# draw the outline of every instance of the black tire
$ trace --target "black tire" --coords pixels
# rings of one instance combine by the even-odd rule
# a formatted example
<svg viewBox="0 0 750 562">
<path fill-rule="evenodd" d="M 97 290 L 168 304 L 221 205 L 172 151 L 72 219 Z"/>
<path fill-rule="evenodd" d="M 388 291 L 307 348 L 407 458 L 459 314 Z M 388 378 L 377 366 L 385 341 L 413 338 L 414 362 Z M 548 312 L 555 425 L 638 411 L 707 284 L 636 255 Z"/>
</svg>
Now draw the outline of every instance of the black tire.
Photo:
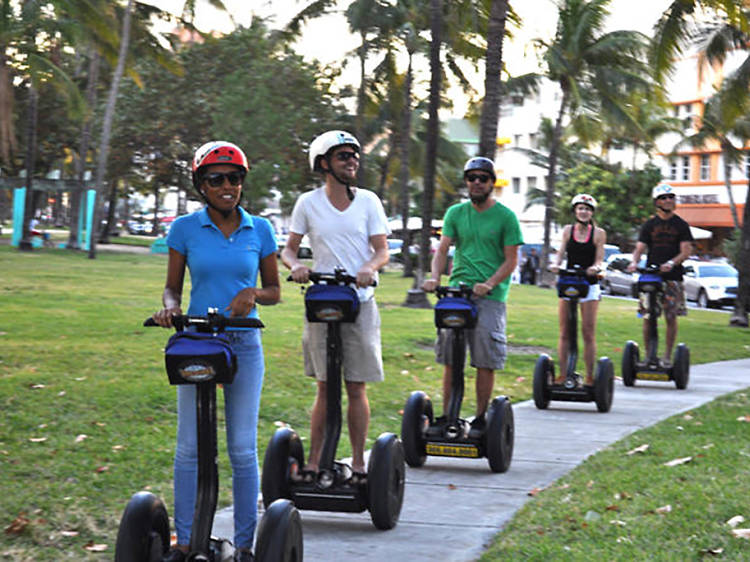
<svg viewBox="0 0 750 562">
<path fill-rule="evenodd" d="M 115 562 L 160 562 L 170 546 L 170 535 L 168 514 L 165 506 L 161 499 L 149 492 L 138 492 L 132 496 L 126 507 L 120 522 L 115 549 Z"/>
<path fill-rule="evenodd" d="M 689 353 L 689 348 L 683 343 L 679 343 L 674 354 L 672 371 L 672 375 L 677 389 L 683 390 L 687 388 L 689 377 L 690 362 Z"/>
<path fill-rule="evenodd" d="M 277 499 L 269 506 L 258 525 L 255 547 L 255 561 L 260 562 L 301 562 L 303 558 L 303 536 L 301 520 L 299 513 L 290 500 L 283 499 Z"/>
<path fill-rule="evenodd" d="M 497 473 L 502 473 L 507 471 L 511 463 L 514 443 L 514 420 L 512 408 L 509 400 L 504 395 L 494 398 L 488 410 L 487 417 L 487 425 L 485 435 L 485 448 L 491 471 Z"/>
<path fill-rule="evenodd" d="M 634 385 L 636 378 L 637 363 L 639 362 L 639 351 L 638 344 L 630 339 L 626 344 L 623 353 L 621 367 L 621 371 L 623 383 L 625 386 L 630 387 Z"/>
<path fill-rule="evenodd" d="M 280 428 L 273 435 L 266 450 L 263 464 L 261 486 L 264 506 L 268 508 L 271 503 L 280 498 L 291 499 L 290 482 L 290 467 L 292 462 L 296 462 L 299 468 L 303 467 L 304 459 L 303 446 L 297 433 L 289 428 Z"/>
<path fill-rule="evenodd" d="M 552 383 L 554 379 L 554 364 L 548 354 L 541 354 L 536 362 L 533 379 L 533 396 L 535 405 L 539 409 L 547 409 L 550 399 L 549 387 Z"/>
<path fill-rule="evenodd" d="M 614 392 L 614 368 L 611 360 L 607 357 L 603 357 L 598 360 L 595 373 L 594 390 L 595 402 L 599 412 L 605 413 L 610 410 Z"/>
<path fill-rule="evenodd" d="M 371 519 L 375 527 L 382 530 L 392 529 L 397 523 L 402 506 L 405 480 L 405 471 L 404 450 L 401 442 L 394 433 L 383 433 L 378 437 L 371 450 L 368 466 L 367 481 L 367 492 Z"/>
<path fill-rule="evenodd" d="M 426 448 L 425 430 L 427 425 L 433 423 L 433 414 L 432 403 L 425 393 L 421 391 L 414 391 L 407 400 L 402 420 L 401 435 L 406 463 L 411 467 L 420 467 L 426 462 Z"/>
</svg>

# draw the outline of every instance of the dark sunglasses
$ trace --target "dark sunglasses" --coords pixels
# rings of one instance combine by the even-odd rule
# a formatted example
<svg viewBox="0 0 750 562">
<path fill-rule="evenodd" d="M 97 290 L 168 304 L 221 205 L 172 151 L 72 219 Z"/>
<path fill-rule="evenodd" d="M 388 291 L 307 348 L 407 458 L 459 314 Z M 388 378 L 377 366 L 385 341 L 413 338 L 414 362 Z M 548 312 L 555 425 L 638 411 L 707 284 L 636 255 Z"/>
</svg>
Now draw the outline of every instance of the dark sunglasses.
<svg viewBox="0 0 750 562">
<path fill-rule="evenodd" d="M 233 171 L 228 173 L 213 172 L 205 175 L 204 179 L 210 187 L 217 188 L 223 186 L 225 178 L 231 186 L 237 186 L 241 184 L 245 176 L 244 173 L 237 171 Z"/>
<path fill-rule="evenodd" d="M 672 194 L 665 194 L 657 197 L 657 200 L 674 199 L 676 195 Z"/>
<path fill-rule="evenodd" d="M 481 174 L 471 174 L 471 173 L 466 175 L 466 180 L 470 183 L 478 180 L 482 183 L 489 181 L 490 177 L 489 175 Z"/>
<path fill-rule="evenodd" d="M 341 151 L 336 154 L 336 159 L 342 162 L 346 162 L 353 158 L 357 160 L 359 159 L 359 153 L 355 151 Z"/>
</svg>

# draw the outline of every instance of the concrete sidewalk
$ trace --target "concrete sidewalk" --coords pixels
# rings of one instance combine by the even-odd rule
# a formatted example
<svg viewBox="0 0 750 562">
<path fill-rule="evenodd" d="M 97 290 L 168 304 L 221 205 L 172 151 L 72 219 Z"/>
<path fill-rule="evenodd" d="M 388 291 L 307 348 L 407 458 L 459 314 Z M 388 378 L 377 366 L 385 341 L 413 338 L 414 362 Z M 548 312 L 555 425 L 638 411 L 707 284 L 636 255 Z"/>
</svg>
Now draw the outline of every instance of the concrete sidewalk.
<svg viewBox="0 0 750 562">
<path fill-rule="evenodd" d="M 423 467 L 417 469 L 407 468 L 404 502 L 398 525 L 390 531 L 379 531 L 371 523 L 369 513 L 355 514 L 302 511 L 305 561 L 378 561 L 401 562 L 468 561 L 477 559 L 493 537 L 529 498 L 528 492 L 534 488 L 544 488 L 599 450 L 629 434 L 678 413 L 700 406 L 718 396 L 750 386 L 750 359 L 692 366 L 687 390 L 678 391 L 672 383 L 636 381 L 636 386 L 627 389 L 617 381 L 611 412 L 599 414 L 594 403 L 551 402 L 547 411 L 537 410 L 531 400 L 513 405 L 515 421 L 515 447 L 510 469 L 504 474 L 491 473 L 486 459 L 457 459 L 429 457 Z M 232 510 L 228 508 L 217 513 L 213 532 L 218 536 L 232 537 Z"/>
</svg>

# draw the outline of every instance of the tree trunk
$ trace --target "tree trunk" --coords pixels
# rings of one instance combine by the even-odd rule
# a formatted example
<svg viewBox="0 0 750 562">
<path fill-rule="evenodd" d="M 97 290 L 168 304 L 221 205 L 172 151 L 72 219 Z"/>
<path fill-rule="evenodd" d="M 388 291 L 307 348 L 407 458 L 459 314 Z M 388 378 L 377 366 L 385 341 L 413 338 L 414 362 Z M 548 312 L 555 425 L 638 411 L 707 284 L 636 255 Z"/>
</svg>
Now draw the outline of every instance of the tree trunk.
<svg viewBox="0 0 750 562">
<path fill-rule="evenodd" d="M 159 236 L 159 214 L 158 212 L 160 207 L 159 194 L 159 186 L 156 182 L 154 185 L 154 215 L 152 223 L 152 234 L 155 236 Z"/>
<path fill-rule="evenodd" d="M 729 156 L 729 146 L 725 147 L 725 143 L 722 141 L 722 154 L 724 169 L 724 179 L 729 201 L 729 205 L 735 227 L 735 229 L 740 230 L 740 225 L 735 202 L 733 197 L 731 181 L 732 165 Z"/>
<path fill-rule="evenodd" d="M 99 52 L 92 48 L 90 54 L 88 77 L 86 92 L 86 99 L 89 113 L 84 119 L 81 132 L 79 153 L 76 162 L 75 176 L 81 187 L 71 193 L 70 226 L 69 237 L 67 245 L 68 249 L 80 249 L 80 240 L 78 240 L 78 224 L 82 199 L 84 192 L 84 181 L 87 156 L 91 139 L 91 131 L 92 115 L 96 107 L 98 75 L 99 71 Z"/>
<path fill-rule="evenodd" d="M 99 194 L 105 192 L 102 188 L 106 174 L 106 164 L 108 156 L 111 131 L 119 85 L 124 69 L 128 50 L 132 12 L 134 0 L 129 0 L 124 14 L 123 25 L 117 64 L 110 89 L 103 124 L 95 183 L 95 188 Z M 98 210 L 94 213 L 89 259 L 96 259 L 96 233 L 98 229 L 98 217 L 100 213 Z M 96 205 L 97 209 L 101 208 L 101 205 Z"/>
<path fill-rule="evenodd" d="M 12 80 L 10 70 L 7 63 L 7 58 L 6 54 L 7 44 L 3 42 L 0 45 L 0 117 L 0 158 L 5 166 L 12 167 L 12 160 L 13 154 L 17 149 L 17 145 L 14 128 L 14 122 L 12 117 L 14 113 L 14 104 Z"/>
<path fill-rule="evenodd" d="M 29 224 L 33 216 L 34 211 L 33 184 L 33 175 L 35 166 L 37 138 L 38 100 L 38 93 L 32 82 L 29 87 L 29 93 L 26 138 L 27 142 L 25 162 L 26 178 L 26 188 L 24 210 L 22 225 L 22 235 L 19 245 L 19 250 L 23 250 L 27 251 L 32 249 L 29 228 Z"/>
<path fill-rule="evenodd" d="M 412 76 L 412 56 L 410 52 L 404 90 L 404 106 L 402 114 L 402 121 L 400 134 L 399 150 L 400 166 L 399 173 L 400 195 L 400 211 L 402 218 L 403 230 L 402 241 L 403 239 L 402 252 L 404 259 L 403 277 L 413 277 L 413 265 L 409 249 L 411 235 L 408 226 L 410 199 L 409 192 L 409 160 L 411 133 L 411 98 Z"/>
<path fill-rule="evenodd" d="M 366 83 L 366 70 L 365 66 L 367 54 L 366 45 L 366 32 L 360 32 L 362 44 L 358 50 L 360 65 L 360 82 L 357 94 L 357 104 L 355 120 L 356 136 L 363 147 L 366 142 L 364 131 L 364 120 Z M 357 174 L 357 181 L 360 186 L 364 183 L 364 176 L 365 164 L 363 151 L 360 152 L 360 163 Z"/>
<path fill-rule="evenodd" d="M 750 305 L 750 181 L 749 179 L 743 215 L 742 228 L 740 234 L 740 248 L 737 265 L 738 273 L 738 292 L 734 312 L 730 319 L 730 325 L 740 327 L 748 327 L 748 308 Z"/>
<path fill-rule="evenodd" d="M 388 144 L 388 150 L 384 159 L 380 167 L 380 176 L 376 193 L 381 200 L 382 201 L 385 195 L 385 185 L 387 180 L 389 168 L 394 156 L 396 140 L 395 137 L 395 133 L 391 131 Z M 383 201 L 384 206 L 386 206 L 386 215 L 390 215 L 390 203 L 387 201 Z"/>
<path fill-rule="evenodd" d="M 543 286 L 549 286 L 551 283 L 551 277 L 547 270 L 549 259 L 552 218 L 554 213 L 554 201 L 556 178 L 557 161 L 562 137 L 562 123 L 567 103 L 567 93 L 563 91 L 562 99 L 556 120 L 550 147 L 547 182 L 545 198 L 544 233 L 540 269 L 541 269 L 538 283 Z"/>
<path fill-rule="evenodd" d="M 424 184 L 422 208 L 422 227 L 420 241 L 420 248 L 417 274 L 415 278 L 415 287 L 420 287 L 425 273 L 429 266 L 430 239 L 435 190 L 435 185 L 437 150 L 439 135 L 439 125 L 438 112 L 440 103 L 441 85 L 441 73 L 440 54 L 442 39 L 442 28 L 443 0 L 430 0 L 430 19 L 431 41 L 429 61 L 431 77 L 430 81 L 424 179 Z"/>
<path fill-rule="evenodd" d="M 479 155 L 489 158 L 494 160 L 497 146 L 497 137 L 501 91 L 502 51 L 508 5 L 508 0 L 492 0 L 488 27 L 485 80 L 485 95 L 481 111 L 480 126 Z"/>
</svg>

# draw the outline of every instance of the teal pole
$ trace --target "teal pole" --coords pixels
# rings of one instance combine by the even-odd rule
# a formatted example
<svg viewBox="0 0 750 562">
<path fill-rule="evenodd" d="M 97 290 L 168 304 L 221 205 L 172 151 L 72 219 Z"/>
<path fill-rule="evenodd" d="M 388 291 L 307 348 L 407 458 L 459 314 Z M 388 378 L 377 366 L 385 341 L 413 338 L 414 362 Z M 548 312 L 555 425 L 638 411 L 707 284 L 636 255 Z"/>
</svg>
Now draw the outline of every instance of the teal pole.
<svg viewBox="0 0 750 562">
<path fill-rule="evenodd" d="M 87 251 L 90 250 L 91 238 L 93 230 L 93 222 L 95 206 L 96 190 L 91 189 L 86 191 L 86 234 L 84 247 L 83 249 Z"/>
<path fill-rule="evenodd" d="M 77 249 L 81 249 L 83 247 L 84 235 L 84 220 L 86 209 L 83 203 L 84 198 L 82 193 L 81 198 L 81 202 L 79 205 L 79 209 L 78 224 Z"/>
<path fill-rule="evenodd" d="M 11 241 L 12 246 L 18 247 L 23 235 L 23 221 L 25 205 L 25 200 L 26 188 L 24 187 L 14 189 L 13 223 L 13 231 Z"/>
</svg>

